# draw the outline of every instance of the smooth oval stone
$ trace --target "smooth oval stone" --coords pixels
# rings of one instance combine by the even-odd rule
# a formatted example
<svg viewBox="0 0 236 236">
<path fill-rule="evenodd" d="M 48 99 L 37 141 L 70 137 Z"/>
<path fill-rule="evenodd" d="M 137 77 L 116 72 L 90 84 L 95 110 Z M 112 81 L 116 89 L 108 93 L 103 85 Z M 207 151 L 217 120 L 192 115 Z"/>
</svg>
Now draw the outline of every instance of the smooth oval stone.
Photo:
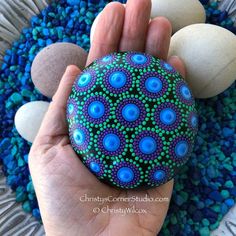
<svg viewBox="0 0 236 236">
<path fill-rule="evenodd" d="M 173 32 L 175 32 L 186 26 L 197 23 L 204 23 L 206 19 L 205 11 L 204 8 L 200 2 L 201 1 L 195 0 L 152 0 L 152 4 L 151 17 L 154 18 L 158 16 L 163 16 L 167 18 L 171 22 L 173 30 Z"/>
<path fill-rule="evenodd" d="M 187 77 L 186 79 L 196 98 L 207 98 L 215 96 L 224 91 L 235 81 L 236 75 L 236 36 L 229 31 L 221 27 L 209 24 L 194 24 L 196 25 L 191 25 L 184 28 L 179 31 L 172 36 L 170 47 L 169 56 L 176 55 L 180 57 L 185 63 L 187 71 Z"/>
<path fill-rule="evenodd" d="M 107 55 L 97 60 L 90 65 L 79 75 L 74 84 L 67 105 L 67 117 L 70 141 L 74 150 L 85 165 L 98 179 L 112 186 L 129 189 L 138 188 L 149 188 L 161 185 L 173 178 L 190 157 L 197 129 L 197 116 L 194 99 L 188 86 L 179 73 L 170 65 L 159 59 L 147 54 L 132 52 L 121 52 Z"/>
<path fill-rule="evenodd" d="M 35 102 L 31 102 L 27 103 L 20 107 L 16 113 L 14 121 L 15 121 L 15 126 L 17 130 L 22 137 L 28 141 L 32 143 L 34 140 L 37 134 L 40 127 L 45 114 L 47 111 L 50 103 L 42 101 L 33 101 Z"/>
<path fill-rule="evenodd" d="M 51 98 L 55 93 L 57 89 L 61 79 L 65 71 L 67 66 L 72 65 L 76 65 L 82 70 L 86 64 L 87 56 L 87 52 L 83 49 L 75 44 L 69 43 L 56 43 L 46 47 L 38 53 L 33 62 L 31 70 L 31 74 L 32 80 L 36 88 L 44 95 Z"/>
</svg>

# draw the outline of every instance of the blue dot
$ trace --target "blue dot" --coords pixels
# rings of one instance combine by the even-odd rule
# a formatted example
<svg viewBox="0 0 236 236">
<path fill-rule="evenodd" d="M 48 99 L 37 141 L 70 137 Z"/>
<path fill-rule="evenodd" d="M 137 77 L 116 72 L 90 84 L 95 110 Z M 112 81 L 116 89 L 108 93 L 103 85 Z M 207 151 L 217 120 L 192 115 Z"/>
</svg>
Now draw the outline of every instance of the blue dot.
<svg viewBox="0 0 236 236">
<path fill-rule="evenodd" d="M 119 88 L 118 89 L 123 87 L 126 83 L 127 79 L 127 77 L 125 73 L 120 71 L 115 71 L 117 72 L 114 72 L 110 75 L 109 80 L 110 85 L 115 88 Z"/>
<path fill-rule="evenodd" d="M 88 110 L 89 116 L 95 119 L 99 119 L 100 118 L 104 115 L 105 111 L 105 107 L 103 103 L 99 101 L 95 101 L 91 103 L 90 104 L 88 108 Z"/>
<path fill-rule="evenodd" d="M 78 81 L 78 85 L 79 87 L 83 87 L 87 86 L 90 82 L 92 77 L 90 73 L 85 73 L 81 75 Z"/>
<path fill-rule="evenodd" d="M 150 137 L 145 137 L 141 139 L 139 143 L 139 148 L 142 153 L 146 154 L 150 154 L 154 153 L 157 149 L 157 144 L 154 138 Z"/>
<path fill-rule="evenodd" d="M 181 86 L 181 87 L 180 91 L 182 95 L 186 100 L 190 100 L 192 97 L 191 93 L 189 89 L 186 85 L 185 85 Z"/>
<path fill-rule="evenodd" d="M 166 63 L 164 63 L 164 66 L 167 70 L 172 71 L 173 69 L 173 68 L 170 64 Z"/>
<path fill-rule="evenodd" d="M 139 64 L 145 64 L 148 60 L 146 56 L 142 54 L 136 54 L 132 56 L 131 59 L 134 63 Z"/>
<path fill-rule="evenodd" d="M 98 163 L 95 162 L 91 162 L 90 164 L 90 168 L 93 172 L 97 173 L 100 172 L 101 169 Z"/>
<path fill-rule="evenodd" d="M 175 147 L 175 153 L 178 157 L 182 158 L 185 157 L 189 150 L 189 146 L 187 142 L 185 141 L 180 141 Z"/>
<path fill-rule="evenodd" d="M 193 127 L 197 127 L 198 125 L 198 119 L 196 115 L 193 115 L 191 118 L 191 124 Z"/>
<path fill-rule="evenodd" d="M 103 142 L 103 144 L 104 148 L 108 151 L 114 152 L 114 151 L 118 150 L 118 149 L 120 146 L 120 141 L 119 137 L 115 134 L 108 134 L 104 137 Z"/>
<path fill-rule="evenodd" d="M 118 179 L 122 182 L 126 183 L 131 182 L 134 178 L 134 173 L 132 169 L 128 167 L 122 167 L 118 170 L 117 175 Z"/>
<path fill-rule="evenodd" d="M 107 62 L 111 61 L 112 57 L 113 56 L 108 56 L 110 55 L 103 57 L 102 60 L 103 62 Z"/>
<path fill-rule="evenodd" d="M 138 119 L 140 114 L 140 110 L 138 106 L 134 104 L 127 104 L 127 106 L 126 104 L 122 110 L 122 114 L 123 118 L 127 121 L 132 122 Z"/>
<path fill-rule="evenodd" d="M 69 114 L 72 114 L 74 110 L 74 105 L 73 104 L 69 104 L 68 109 Z"/>
<path fill-rule="evenodd" d="M 152 77 L 148 78 L 145 82 L 145 86 L 148 91 L 152 93 L 156 93 L 160 92 L 163 86 L 162 82 L 159 78 L 155 77 Z"/>
<path fill-rule="evenodd" d="M 161 170 L 156 170 L 158 171 L 155 171 L 154 175 L 154 179 L 160 181 L 164 179 L 166 175 L 165 171 Z"/>
<path fill-rule="evenodd" d="M 161 122 L 165 124 L 166 125 L 172 125 L 176 120 L 176 112 L 172 109 L 170 108 L 166 108 L 162 110 L 160 114 L 160 118 Z"/>
<path fill-rule="evenodd" d="M 77 145 L 81 145 L 85 142 L 86 138 L 86 136 L 83 130 L 79 129 L 75 129 L 73 133 L 73 138 L 75 142 Z"/>
</svg>

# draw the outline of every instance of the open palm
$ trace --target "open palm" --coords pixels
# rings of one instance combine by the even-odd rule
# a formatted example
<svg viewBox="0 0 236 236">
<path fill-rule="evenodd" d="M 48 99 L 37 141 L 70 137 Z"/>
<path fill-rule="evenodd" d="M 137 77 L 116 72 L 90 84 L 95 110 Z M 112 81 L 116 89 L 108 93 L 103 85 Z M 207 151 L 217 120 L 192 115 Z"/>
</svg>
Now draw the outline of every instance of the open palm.
<svg viewBox="0 0 236 236">
<path fill-rule="evenodd" d="M 36 138 L 31 149 L 29 157 L 29 166 L 38 200 L 43 222 L 47 235 L 67 235 L 71 236 L 78 235 L 134 235 L 156 235 L 161 228 L 169 206 L 169 201 L 158 202 L 154 201 L 149 202 L 135 201 L 110 201 L 114 198 L 122 198 L 133 197 L 166 198 L 170 199 L 173 187 L 173 180 L 155 189 L 138 191 L 132 190 L 121 190 L 107 186 L 96 179 L 81 162 L 71 146 L 68 135 L 68 129 L 66 121 L 66 104 L 73 84 L 80 71 L 76 66 L 69 66 L 66 71 L 55 94 Z M 117 51 L 133 51 L 146 52 L 162 59 L 167 60 L 171 31 L 171 25 L 165 18 L 159 17 L 149 22 L 151 5 L 151 0 L 129 0 L 125 8 L 121 3 L 111 3 L 106 6 L 98 20 L 87 63 L 88 65 L 94 60 L 109 53 Z M 181 61 L 176 57 L 172 57 L 167 61 L 174 66 L 184 77 L 184 67 Z M 111 209 L 137 209 L 138 214 L 132 213 L 122 214 Z M 103 199 L 110 198 L 102 204 L 96 201 L 88 200 L 96 197 Z"/>
</svg>

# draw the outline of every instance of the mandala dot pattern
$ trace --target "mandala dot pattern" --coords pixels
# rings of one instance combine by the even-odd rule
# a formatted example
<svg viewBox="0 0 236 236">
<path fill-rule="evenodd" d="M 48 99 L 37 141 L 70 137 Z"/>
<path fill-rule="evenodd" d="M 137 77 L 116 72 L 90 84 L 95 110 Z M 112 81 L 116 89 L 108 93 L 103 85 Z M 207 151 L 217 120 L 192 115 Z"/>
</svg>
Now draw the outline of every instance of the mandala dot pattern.
<svg viewBox="0 0 236 236">
<path fill-rule="evenodd" d="M 174 177 L 190 157 L 193 147 L 198 125 L 198 119 L 193 96 L 191 90 L 178 72 L 172 66 L 161 60 L 145 53 L 129 52 L 120 52 L 107 55 L 95 61 L 90 65 L 79 75 L 74 84 L 67 103 L 67 118 L 71 143 L 73 148 L 87 168 L 101 181 L 113 186 L 127 189 L 155 187 L 165 183 Z"/>
</svg>

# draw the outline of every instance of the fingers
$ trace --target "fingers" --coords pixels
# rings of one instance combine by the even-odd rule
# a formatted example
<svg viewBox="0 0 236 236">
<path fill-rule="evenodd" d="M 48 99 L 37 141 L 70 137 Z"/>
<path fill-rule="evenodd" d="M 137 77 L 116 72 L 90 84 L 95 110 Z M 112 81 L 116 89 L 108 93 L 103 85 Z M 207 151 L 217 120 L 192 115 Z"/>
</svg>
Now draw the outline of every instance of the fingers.
<svg viewBox="0 0 236 236">
<path fill-rule="evenodd" d="M 118 51 L 119 44 L 122 32 L 124 20 L 125 13 L 125 9 L 123 5 L 120 3 L 115 2 L 108 4 L 102 12 L 98 19 L 98 21 L 95 29 L 90 51 L 88 56 L 87 65 L 88 65 L 96 59 L 113 52 Z"/>
<path fill-rule="evenodd" d="M 149 23 L 146 44 L 146 52 L 161 59 L 166 60 L 167 58 L 170 42 L 172 32 L 172 28 L 171 24 L 166 18 L 162 17 L 158 17 L 154 19 Z"/>
<path fill-rule="evenodd" d="M 151 6 L 151 0 L 129 0 L 126 5 L 126 10 L 125 15 L 124 26 L 120 43 L 120 51 L 135 51 L 144 52 L 145 48 L 145 44 L 148 27 L 149 22 L 150 18 Z"/>
<path fill-rule="evenodd" d="M 186 69 L 184 64 L 182 60 L 177 56 L 172 56 L 168 59 L 168 63 L 172 65 L 183 77 L 184 78 L 186 78 Z"/>
</svg>

